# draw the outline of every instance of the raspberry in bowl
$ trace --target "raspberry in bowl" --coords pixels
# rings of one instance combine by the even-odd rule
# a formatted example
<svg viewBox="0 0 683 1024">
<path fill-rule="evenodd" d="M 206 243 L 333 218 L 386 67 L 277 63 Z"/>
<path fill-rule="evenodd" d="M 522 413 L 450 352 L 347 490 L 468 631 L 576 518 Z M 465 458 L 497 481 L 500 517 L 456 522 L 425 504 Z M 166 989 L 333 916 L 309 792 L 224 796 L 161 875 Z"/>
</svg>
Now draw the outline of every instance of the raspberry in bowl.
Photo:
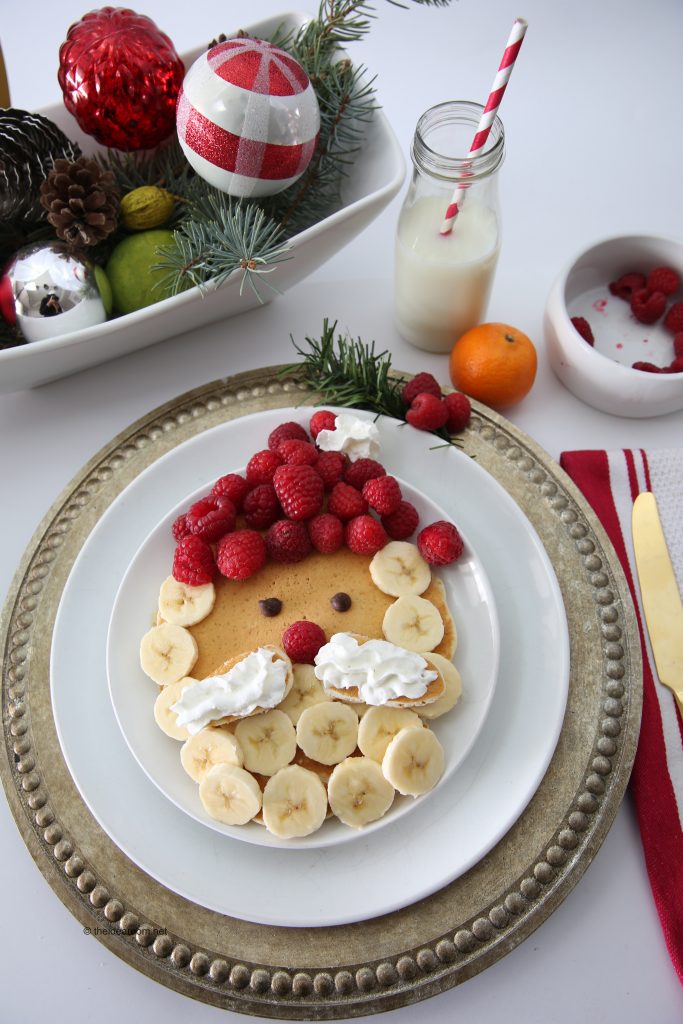
<svg viewBox="0 0 683 1024">
<path fill-rule="evenodd" d="M 683 243 L 668 237 L 634 235 L 615 237 L 598 242 L 575 257 L 556 279 L 547 298 L 544 326 L 546 346 L 552 369 L 565 386 L 578 398 L 597 409 L 617 416 L 641 418 L 661 415 L 683 409 L 683 363 L 677 350 L 683 347 L 677 335 L 683 328 Z"/>
</svg>

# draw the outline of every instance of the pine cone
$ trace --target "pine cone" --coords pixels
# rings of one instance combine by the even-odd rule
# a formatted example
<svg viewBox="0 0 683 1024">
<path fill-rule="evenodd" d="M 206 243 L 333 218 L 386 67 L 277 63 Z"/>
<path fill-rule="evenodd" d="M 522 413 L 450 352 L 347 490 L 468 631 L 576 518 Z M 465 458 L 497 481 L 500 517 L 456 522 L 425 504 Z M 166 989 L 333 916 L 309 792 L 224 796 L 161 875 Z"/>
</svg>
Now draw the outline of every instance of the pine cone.
<svg viewBox="0 0 683 1024">
<path fill-rule="evenodd" d="M 41 186 L 41 203 L 47 211 L 47 220 L 55 228 L 57 236 L 75 250 L 98 244 L 116 229 L 119 209 L 119 192 L 112 172 L 103 170 L 94 159 L 82 157 L 74 161 L 59 159 L 55 161 L 54 166 Z"/>
</svg>

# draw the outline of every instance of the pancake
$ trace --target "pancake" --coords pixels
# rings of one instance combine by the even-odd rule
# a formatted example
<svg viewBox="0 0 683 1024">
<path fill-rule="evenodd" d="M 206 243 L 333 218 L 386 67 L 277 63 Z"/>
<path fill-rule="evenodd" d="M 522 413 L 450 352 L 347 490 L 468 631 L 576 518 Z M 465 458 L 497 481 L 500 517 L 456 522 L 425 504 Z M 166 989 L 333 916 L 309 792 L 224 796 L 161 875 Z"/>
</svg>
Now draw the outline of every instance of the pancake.
<svg viewBox="0 0 683 1024">
<path fill-rule="evenodd" d="M 313 553 L 301 562 L 291 565 L 267 562 L 258 573 L 244 581 L 233 581 L 221 576 L 215 581 L 216 599 L 212 612 L 196 625 L 188 627 L 198 644 L 199 653 L 192 676 L 200 679 L 216 673 L 217 668 L 236 656 L 265 645 L 280 646 L 283 631 L 293 622 L 306 618 L 318 623 L 328 637 L 338 632 L 353 632 L 369 637 L 382 638 L 382 622 L 387 609 L 396 599 L 379 591 L 369 575 L 369 556 L 359 555 L 345 547 L 332 554 Z M 435 651 L 451 661 L 457 644 L 456 628 L 449 610 L 442 581 L 435 577 L 422 595 L 437 607 L 444 623 L 444 636 Z M 282 603 L 282 610 L 277 616 L 267 617 L 260 610 L 259 601 L 276 596 Z M 338 592 L 348 593 L 352 602 L 348 612 L 338 612 L 331 606 L 330 599 Z"/>
</svg>

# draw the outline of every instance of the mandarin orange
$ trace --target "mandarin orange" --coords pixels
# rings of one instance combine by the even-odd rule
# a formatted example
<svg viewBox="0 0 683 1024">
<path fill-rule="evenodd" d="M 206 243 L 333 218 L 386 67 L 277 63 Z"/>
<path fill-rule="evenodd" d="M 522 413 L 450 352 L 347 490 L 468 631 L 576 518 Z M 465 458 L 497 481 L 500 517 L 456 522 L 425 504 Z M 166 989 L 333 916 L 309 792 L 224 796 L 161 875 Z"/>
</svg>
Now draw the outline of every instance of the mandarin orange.
<svg viewBox="0 0 683 1024">
<path fill-rule="evenodd" d="M 512 326 L 501 323 L 485 323 L 470 329 L 457 340 L 450 353 L 449 366 L 451 381 L 456 389 L 496 409 L 508 408 L 520 401 L 528 394 L 535 380 L 537 365 L 536 349 L 528 336 Z"/>
</svg>

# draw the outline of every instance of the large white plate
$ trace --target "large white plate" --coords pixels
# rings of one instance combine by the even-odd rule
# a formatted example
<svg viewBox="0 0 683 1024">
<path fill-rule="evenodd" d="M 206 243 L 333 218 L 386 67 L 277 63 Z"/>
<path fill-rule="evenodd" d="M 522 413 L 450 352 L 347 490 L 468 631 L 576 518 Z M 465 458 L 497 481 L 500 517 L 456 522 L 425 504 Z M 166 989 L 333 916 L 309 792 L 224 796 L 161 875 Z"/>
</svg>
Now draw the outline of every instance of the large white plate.
<svg viewBox="0 0 683 1024">
<path fill-rule="evenodd" d="M 174 545 L 170 528 L 177 516 L 210 490 L 216 476 L 168 512 L 139 548 L 123 578 L 114 603 L 107 641 L 107 672 L 111 699 L 119 725 L 132 753 L 149 778 L 174 804 L 203 824 L 233 838 L 258 845 L 304 849 L 334 845 L 369 834 L 393 822 L 418 805 L 412 798 L 397 796 L 387 815 L 358 832 L 331 818 L 315 834 L 296 840 L 280 840 L 254 821 L 241 827 L 222 824 L 206 814 L 198 797 L 198 785 L 189 778 L 179 762 L 180 744 L 162 733 L 153 720 L 153 705 L 159 689 L 142 672 L 139 662 L 139 640 L 147 629 L 157 603 L 159 584 L 170 572 Z M 459 641 L 454 660 L 464 682 L 464 697 L 450 713 L 431 723 L 446 752 L 445 772 L 431 798 L 448 780 L 470 750 L 484 722 L 495 688 L 499 650 L 499 629 L 492 592 L 480 560 L 465 535 L 465 551 L 457 563 L 441 570 L 439 574 L 445 586 L 449 608 L 453 610 Z M 403 495 L 417 507 L 422 525 L 448 518 L 448 513 L 402 480 Z M 266 445 L 267 435 L 250 434 L 253 449 Z M 240 466 L 223 462 L 215 475 L 241 470 Z M 314 618 L 316 603 L 327 596 L 311 594 L 310 618 Z M 297 412 L 292 415 L 305 426 L 308 418 Z M 338 628 L 343 631 L 343 615 Z"/>
<path fill-rule="evenodd" d="M 260 299 L 248 285 L 242 289 L 242 274 L 235 272 L 221 287 L 215 288 L 209 284 L 203 295 L 197 287 L 96 327 L 86 328 L 43 341 L 0 350 L 0 394 L 38 385 L 99 364 L 172 337 L 253 309 L 275 297 L 277 293 L 265 286 L 260 288 Z M 383 112 L 377 109 L 368 128 L 366 139 L 343 184 L 341 207 L 291 239 L 290 258 L 276 265 L 268 277 L 269 284 L 281 294 L 309 275 L 353 239 L 378 216 L 400 189 L 405 175 L 405 163 L 400 146 Z M 93 139 L 82 132 L 63 102 L 39 111 L 55 123 L 87 154 L 100 150 Z M 300 13 L 284 13 L 252 25 L 236 25 L 252 35 L 267 37 L 281 27 L 291 31 L 309 19 Z M 181 55 L 186 67 L 190 66 L 203 50 L 199 48 Z"/>
<path fill-rule="evenodd" d="M 107 688 L 105 654 L 109 618 L 121 575 L 146 536 L 182 497 L 218 474 L 224 464 L 243 465 L 254 447 L 253 436 L 262 437 L 284 417 L 281 410 L 238 419 L 201 434 L 155 462 L 126 489 L 100 519 L 81 552 L 65 585 L 54 629 L 51 663 L 51 692 L 55 720 L 65 759 L 83 798 L 100 825 L 134 862 L 170 889 L 207 908 L 257 923 L 297 927 L 343 924 L 379 916 L 430 895 L 477 863 L 502 837 L 526 807 L 546 771 L 561 730 L 568 688 L 569 646 L 564 607 L 554 570 L 536 533 L 509 494 L 475 462 L 452 447 L 432 447 L 433 438 L 382 419 L 379 423 L 385 465 L 439 503 L 464 530 L 492 585 L 500 623 L 501 653 L 497 691 L 478 739 L 458 771 L 430 800 L 419 803 L 408 817 L 355 842 L 322 850 L 271 849 L 233 842 L 194 821 L 164 797 L 141 770 L 131 754 L 116 723 Z"/>
</svg>

